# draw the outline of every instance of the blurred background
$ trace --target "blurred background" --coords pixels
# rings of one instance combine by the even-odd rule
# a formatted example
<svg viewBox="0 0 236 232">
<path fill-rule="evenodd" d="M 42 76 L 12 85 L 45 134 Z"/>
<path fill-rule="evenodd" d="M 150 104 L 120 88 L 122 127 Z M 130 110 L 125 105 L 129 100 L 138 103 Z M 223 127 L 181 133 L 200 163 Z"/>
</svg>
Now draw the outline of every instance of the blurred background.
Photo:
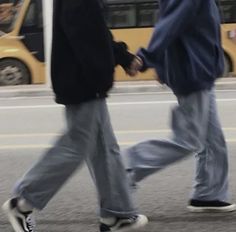
<svg viewBox="0 0 236 232">
<path fill-rule="evenodd" d="M 52 0 L 0 0 L 0 86 L 35 84 L 43 84 L 50 85 L 50 49 L 52 16 Z M 136 52 L 139 47 L 147 45 L 155 23 L 158 19 L 159 4 L 157 0 L 108 0 L 108 25 L 111 29 L 114 35 L 116 40 L 122 40 L 126 42 L 132 52 Z M 218 5 L 222 20 L 222 44 L 224 49 L 225 59 L 225 66 L 224 77 L 232 77 L 236 76 L 236 0 L 216 0 Z M 134 80 L 154 80 L 154 73 L 150 71 L 140 75 Z M 117 68 L 116 75 L 116 81 L 122 81 L 130 80 L 120 68 Z"/>
</svg>

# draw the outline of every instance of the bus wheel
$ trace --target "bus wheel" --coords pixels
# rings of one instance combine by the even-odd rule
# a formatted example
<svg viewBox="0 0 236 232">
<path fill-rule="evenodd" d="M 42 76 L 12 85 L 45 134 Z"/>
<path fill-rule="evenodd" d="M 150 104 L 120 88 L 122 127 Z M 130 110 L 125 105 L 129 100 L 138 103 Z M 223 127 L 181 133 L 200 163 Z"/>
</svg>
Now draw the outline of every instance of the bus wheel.
<svg viewBox="0 0 236 232">
<path fill-rule="evenodd" d="M 224 54 L 224 68 L 223 77 L 228 77 L 231 71 L 231 63 L 230 59 L 227 54 Z"/>
<path fill-rule="evenodd" d="M 31 83 L 30 82 L 30 75 L 28 70 L 26 66 L 21 62 L 17 60 L 13 59 L 3 59 L 5 60 L 0 60 L 0 85 L 3 86 L 27 84 Z"/>
</svg>

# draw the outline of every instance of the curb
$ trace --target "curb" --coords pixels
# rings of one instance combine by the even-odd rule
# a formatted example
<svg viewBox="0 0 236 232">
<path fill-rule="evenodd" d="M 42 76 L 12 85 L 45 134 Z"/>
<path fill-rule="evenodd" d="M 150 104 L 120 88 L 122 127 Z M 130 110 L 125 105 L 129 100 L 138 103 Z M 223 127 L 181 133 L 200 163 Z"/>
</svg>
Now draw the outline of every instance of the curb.
<svg viewBox="0 0 236 232">
<path fill-rule="evenodd" d="M 135 81 L 131 82 L 124 82 L 115 84 L 115 85 L 111 91 L 111 93 L 128 93 L 147 92 L 168 92 L 172 91 L 165 85 L 162 85 L 160 84 L 156 81 Z M 235 90 L 236 92 L 236 78 L 226 78 L 228 79 L 223 78 L 225 79 L 220 79 L 216 82 L 215 87 L 216 90 Z"/>
<path fill-rule="evenodd" d="M 116 82 L 113 88 L 110 92 L 112 94 L 118 94 L 135 93 L 156 92 L 169 92 L 170 90 L 167 86 L 163 85 L 161 85 L 157 82 L 152 80 L 153 81 L 134 81 L 136 80 L 132 81 Z M 43 85 L 23 85 L 21 86 L 10 86 L 0 87 L 0 98 L 4 98 L 35 97 L 48 96 L 48 97 L 52 96 L 53 98 L 54 94 L 52 90 L 49 86 Z M 223 78 L 225 79 L 220 79 L 216 83 L 216 90 L 235 90 L 236 92 L 236 78 Z"/>
</svg>

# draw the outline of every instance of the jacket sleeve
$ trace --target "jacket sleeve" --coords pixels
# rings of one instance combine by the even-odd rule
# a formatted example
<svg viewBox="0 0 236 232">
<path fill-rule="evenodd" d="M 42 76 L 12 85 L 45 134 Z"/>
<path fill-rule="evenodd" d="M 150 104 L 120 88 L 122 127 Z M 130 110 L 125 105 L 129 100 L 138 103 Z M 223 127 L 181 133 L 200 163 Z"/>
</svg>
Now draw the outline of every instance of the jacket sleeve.
<svg viewBox="0 0 236 232">
<path fill-rule="evenodd" d="M 155 63 L 162 58 L 165 51 L 171 43 L 183 33 L 190 26 L 196 15 L 199 7 L 198 7 L 201 1 L 199 0 L 164 0 L 163 6 L 160 13 L 160 17 L 158 21 L 155 26 L 154 31 L 148 46 L 147 49 L 142 48 L 138 51 L 138 55 L 142 58 L 144 62 L 144 66 L 143 71 L 147 68 L 151 67 L 155 67 Z"/>
<path fill-rule="evenodd" d="M 62 28 L 74 53 L 75 57 L 78 62 L 86 72 L 102 73 L 106 72 L 113 73 L 114 71 L 114 60 L 112 52 L 112 42 L 110 38 L 110 33 L 107 27 L 97 0 L 68 0 L 62 1 L 61 12 L 61 22 Z"/>
<path fill-rule="evenodd" d="M 112 42 L 113 52 L 115 60 L 115 65 L 120 65 L 125 69 L 129 68 L 132 62 L 135 57 L 136 56 L 132 54 L 128 51 L 128 47 L 126 43 L 120 41 L 118 42 L 114 40 L 112 34 L 110 33 L 111 38 Z"/>
</svg>

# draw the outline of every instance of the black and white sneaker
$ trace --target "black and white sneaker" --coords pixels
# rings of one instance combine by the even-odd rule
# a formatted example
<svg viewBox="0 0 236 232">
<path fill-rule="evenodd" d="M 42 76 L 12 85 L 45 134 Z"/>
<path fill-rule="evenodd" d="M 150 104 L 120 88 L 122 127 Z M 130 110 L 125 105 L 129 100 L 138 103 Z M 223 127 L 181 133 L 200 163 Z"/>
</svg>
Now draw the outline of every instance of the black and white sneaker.
<svg viewBox="0 0 236 232">
<path fill-rule="evenodd" d="M 142 215 L 134 215 L 134 216 L 127 218 L 116 218 L 115 224 L 109 225 L 102 223 L 100 225 L 100 232 L 108 232 L 112 231 L 123 232 L 134 230 L 136 231 L 141 228 L 145 226 L 148 222 L 148 220 L 146 216 Z"/>
<path fill-rule="evenodd" d="M 205 212 L 231 212 L 236 210 L 236 205 L 227 202 L 215 200 L 213 201 L 204 201 L 192 199 L 193 200 L 190 200 L 188 207 L 187 207 L 190 212 L 194 212 L 198 213 Z"/>
<path fill-rule="evenodd" d="M 9 200 L 3 204 L 2 208 L 7 217 L 15 232 L 35 232 L 35 224 L 33 216 L 32 211 L 28 212 L 22 212 L 18 209 L 17 204 L 18 199 L 16 198 L 14 198 Z"/>
</svg>

